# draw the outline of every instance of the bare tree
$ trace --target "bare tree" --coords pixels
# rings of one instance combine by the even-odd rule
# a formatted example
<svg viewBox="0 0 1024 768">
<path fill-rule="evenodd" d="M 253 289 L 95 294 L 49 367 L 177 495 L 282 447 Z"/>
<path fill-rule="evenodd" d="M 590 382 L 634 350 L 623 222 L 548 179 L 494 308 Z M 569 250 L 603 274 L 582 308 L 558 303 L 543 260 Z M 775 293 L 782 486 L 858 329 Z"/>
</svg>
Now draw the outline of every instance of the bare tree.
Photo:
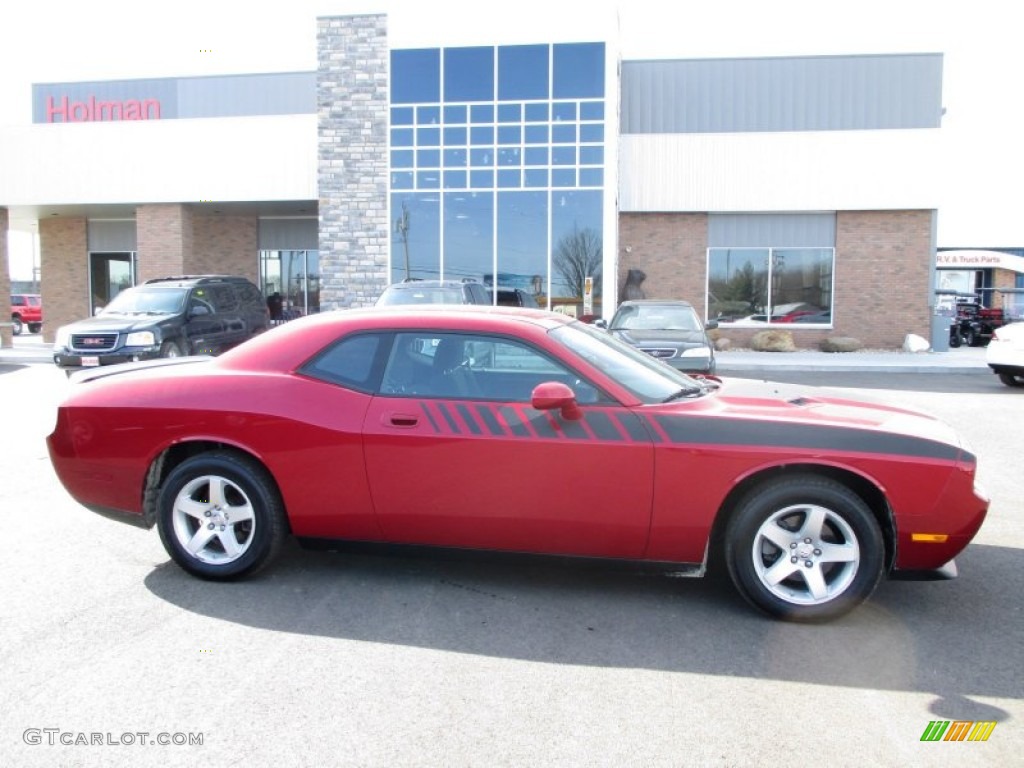
<svg viewBox="0 0 1024 768">
<path fill-rule="evenodd" d="M 600 295 L 603 254 L 601 234 L 591 228 L 578 229 L 574 226 L 573 232 L 566 235 L 557 243 L 553 259 L 554 268 L 576 297 L 583 297 L 585 277 L 594 277 L 594 295 Z"/>
</svg>

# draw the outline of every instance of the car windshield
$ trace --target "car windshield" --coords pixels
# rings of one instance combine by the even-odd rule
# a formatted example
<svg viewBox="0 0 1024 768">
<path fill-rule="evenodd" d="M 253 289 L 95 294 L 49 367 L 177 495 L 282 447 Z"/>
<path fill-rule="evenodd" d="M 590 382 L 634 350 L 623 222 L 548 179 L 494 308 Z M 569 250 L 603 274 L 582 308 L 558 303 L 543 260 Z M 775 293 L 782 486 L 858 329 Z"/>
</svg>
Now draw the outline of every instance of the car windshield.
<svg viewBox="0 0 1024 768">
<path fill-rule="evenodd" d="M 648 404 L 665 402 L 683 396 L 692 396 L 705 393 L 707 389 L 698 381 L 653 358 L 649 355 L 603 331 L 579 322 L 573 322 L 550 331 L 551 338 L 608 375 L 643 402 Z"/>
<path fill-rule="evenodd" d="M 686 306 L 656 305 L 627 305 L 619 308 L 614 316 L 610 328 L 615 329 L 650 330 L 690 330 L 695 331 L 700 329 L 699 321 L 692 307 Z"/>
<path fill-rule="evenodd" d="M 435 287 L 415 288 L 403 287 L 385 291 L 378 301 L 378 305 L 436 304 L 464 304 L 462 291 L 457 288 Z"/>
<path fill-rule="evenodd" d="M 141 286 L 121 291 L 99 314 L 172 314 L 180 311 L 183 306 L 188 292 L 187 288 L 173 287 Z"/>
</svg>

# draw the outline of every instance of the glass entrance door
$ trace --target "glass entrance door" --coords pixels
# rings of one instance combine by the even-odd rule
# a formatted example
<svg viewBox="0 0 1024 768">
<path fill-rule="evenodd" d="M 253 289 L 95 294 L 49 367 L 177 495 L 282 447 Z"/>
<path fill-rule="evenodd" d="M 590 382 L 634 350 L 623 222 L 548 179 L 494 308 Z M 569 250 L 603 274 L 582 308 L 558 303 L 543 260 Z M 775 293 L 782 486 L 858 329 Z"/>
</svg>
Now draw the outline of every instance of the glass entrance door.
<svg viewBox="0 0 1024 768">
<path fill-rule="evenodd" d="M 92 314 L 106 305 L 121 291 L 135 284 L 135 253 L 129 252 L 123 253 L 89 253 L 90 309 Z"/>
</svg>

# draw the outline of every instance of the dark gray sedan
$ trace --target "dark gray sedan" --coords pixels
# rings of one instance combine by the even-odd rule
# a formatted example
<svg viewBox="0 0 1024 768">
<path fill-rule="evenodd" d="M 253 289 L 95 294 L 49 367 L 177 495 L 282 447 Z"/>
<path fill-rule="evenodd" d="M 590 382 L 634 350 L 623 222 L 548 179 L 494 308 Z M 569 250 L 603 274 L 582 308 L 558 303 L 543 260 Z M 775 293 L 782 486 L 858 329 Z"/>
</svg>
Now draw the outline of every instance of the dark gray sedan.
<svg viewBox="0 0 1024 768">
<path fill-rule="evenodd" d="M 681 300 L 630 300 L 620 304 L 607 329 L 615 336 L 679 370 L 687 372 L 714 373 L 716 364 L 713 345 L 707 335 L 705 330 L 717 328 L 717 321 L 710 321 L 705 327 L 691 303 Z"/>
</svg>

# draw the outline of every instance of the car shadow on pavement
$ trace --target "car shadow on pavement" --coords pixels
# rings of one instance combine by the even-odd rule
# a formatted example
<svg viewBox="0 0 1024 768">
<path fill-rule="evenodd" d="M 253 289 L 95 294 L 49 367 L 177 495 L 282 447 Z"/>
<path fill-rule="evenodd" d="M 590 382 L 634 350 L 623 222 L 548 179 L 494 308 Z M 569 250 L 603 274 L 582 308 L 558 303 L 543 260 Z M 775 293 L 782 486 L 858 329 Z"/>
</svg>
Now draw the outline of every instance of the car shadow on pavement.
<svg viewBox="0 0 1024 768">
<path fill-rule="evenodd" d="M 929 692 L 954 703 L 966 696 L 1019 697 L 1023 686 L 1018 642 L 1024 632 L 1018 598 L 1024 586 L 1024 550 L 973 545 L 958 560 L 963 576 L 950 582 L 884 581 L 870 601 L 839 621 L 820 626 L 771 621 L 747 606 L 725 578 L 676 579 L 654 574 L 554 563 L 541 565 L 411 556 L 389 556 L 305 551 L 290 543 L 277 563 L 262 575 L 237 583 L 209 583 L 192 578 L 168 561 L 146 577 L 146 586 L 156 597 L 196 614 L 275 631 L 560 664 L 659 670 L 890 690 Z"/>
</svg>

